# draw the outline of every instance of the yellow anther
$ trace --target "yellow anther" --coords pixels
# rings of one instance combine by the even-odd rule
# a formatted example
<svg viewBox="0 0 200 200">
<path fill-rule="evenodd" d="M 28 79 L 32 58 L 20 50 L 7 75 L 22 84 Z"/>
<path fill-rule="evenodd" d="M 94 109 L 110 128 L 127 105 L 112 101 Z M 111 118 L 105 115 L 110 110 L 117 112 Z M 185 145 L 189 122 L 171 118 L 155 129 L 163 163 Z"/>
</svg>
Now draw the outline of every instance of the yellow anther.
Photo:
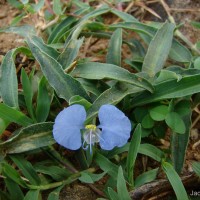
<svg viewBox="0 0 200 200">
<path fill-rule="evenodd" d="M 95 126 L 97 125 L 90 124 L 88 125 L 86 125 L 85 128 L 88 129 L 95 131 L 97 127 Z"/>
</svg>

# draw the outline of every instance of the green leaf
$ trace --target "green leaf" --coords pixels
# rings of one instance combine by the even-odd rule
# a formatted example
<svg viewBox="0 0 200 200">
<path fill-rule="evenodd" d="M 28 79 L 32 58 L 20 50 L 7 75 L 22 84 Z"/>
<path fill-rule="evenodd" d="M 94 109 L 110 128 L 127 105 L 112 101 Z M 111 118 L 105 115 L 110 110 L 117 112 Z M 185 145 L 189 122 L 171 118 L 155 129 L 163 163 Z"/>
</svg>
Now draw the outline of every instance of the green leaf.
<svg viewBox="0 0 200 200">
<path fill-rule="evenodd" d="M 80 77 L 88 79 L 98 79 L 98 80 L 102 79 L 107 78 L 115 80 L 121 81 L 132 84 L 136 86 L 144 88 L 152 92 L 153 92 L 153 88 L 152 86 L 147 80 L 140 77 L 135 74 L 129 72 L 128 70 L 124 69 L 112 64 L 101 63 L 95 62 L 90 62 L 82 64 L 77 65 L 77 66 L 72 73 L 74 77 Z"/>
<path fill-rule="evenodd" d="M 166 162 L 162 162 L 162 167 L 167 176 L 168 179 L 171 184 L 174 191 L 176 195 L 177 199 L 178 200 L 189 200 L 188 196 L 179 176 L 174 169 L 172 165 Z"/>
<path fill-rule="evenodd" d="M 133 184 L 133 180 L 134 174 L 133 176 L 135 163 L 139 148 L 141 141 L 141 135 L 142 133 L 141 126 L 142 125 L 138 124 L 132 136 L 128 153 L 127 158 L 126 166 L 128 177 L 129 185 L 130 183 L 133 187 L 134 182 Z"/>
<path fill-rule="evenodd" d="M 174 28 L 175 28 L 174 24 L 166 23 L 157 31 L 157 33 L 156 34 L 150 43 L 148 48 L 146 56 L 145 56 L 142 68 L 142 71 L 147 73 L 150 77 L 154 77 L 154 75 L 162 69 L 167 58 L 171 47 L 173 35 Z"/>
<path fill-rule="evenodd" d="M 173 131 L 177 133 L 184 134 L 186 132 L 186 128 L 184 123 L 180 116 L 181 115 L 179 115 L 175 112 L 171 112 L 167 114 L 165 120 L 165 121 L 167 124 L 172 130 Z"/>
<path fill-rule="evenodd" d="M 139 123 L 141 123 L 143 119 L 148 113 L 148 109 L 145 107 L 136 107 L 133 112 L 133 113 L 135 120 Z"/>
<path fill-rule="evenodd" d="M 115 25 L 111 25 L 110 27 L 119 28 L 123 28 L 137 32 L 140 36 L 147 44 L 151 41 L 153 37 L 156 33 L 157 29 L 154 27 L 138 22 L 130 22 L 131 20 L 130 21 L 116 24 Z M 192 58 L 192 55 L 188 49 L 183 45 L 177 41 L 178 40 L 173 39 L 171 48 L 169 53 L 169 57 L 174 60 L 180 62 L 190 62 Z"/>
<path fill-rule="evenodd" d="M 73 38 L 71 39 L 63 51 L 60 55 L 58 59 L 58 62 L 62 65 L 64 70 L 69 68 L 73 62 L 74 60 L 77 56 L 79 52 L 79 50 L 83 43 L 84 39 L 83 37 L 79 39 Z"/>
<path fill-rule="evenodd" d="M 4 103 L 9 106 L 13 107 L 18 108 L 18 83 L 17 79 L 15 63 L 14 60 L 16 55 L 18 51 L 18 49 L 14 49 L 9 51 L 8 51 L 3 60 L 0 69 L 0 85 L 1 97 Z M 9 81 L 8 79 L 9 76 Z"/>
<path fill-rule="evenodd" d="M 1 118 L 5 120 L 10 122 L 14 122 L 20 125 L 25 126 L 31 125 L 33 123 L 32 119 L 31 119 L 25 115 L 21 112 L 14 109 L 2 103 L 0 103 L 0 118 Z"/>
<path fill-rule="evenodd" d="M 23 4 L 20 2 L 16 0 L 8 0 L 8 3 L 12 5 L 14 7 L 19 9 L 23 9 Z"/>
<path fill-rule="evenodd" d="M 128 95 L 130 94 L 134 94 L 139 92 L 143 90 L 144 89 L 137 87 L 132 86 L 134 85 L 126 84 L 117 84 L 104 92 L 96 99 L 88 111 L 87 120 L 89 120 L 95 116 L 97 114 L 100 107 L 105 104 L 111 104 L 115 105 L 121 101 L 124 98 Z"/>
<path fill-rule="evenodd" d="M 30 162 L 25 159 L 20 155 L 12 155 L 14 156 L 9 156 L 17 166 L 22 172 L 25 177 L 29 180 L 30 184 L 35 185 L 39 185 L 41 183 L 40 179 L 35 170 Z"/>
<path fill-rule="evenodd" d="M 139 95 L 134 98 L 133 97 L 132 106 L 137 106 L 147 104 L 152 102 L 159 101 L 164 99 L 177 98 L 183 97 L 197 93 L 199 93 L 200 91 L 200 81 L 199 83 L 200 78 L 200 74 L 197 74 L 195 75 L 183 77 L 178 83 L 177 80 L 170 80 L 166 82 L 161 83 L 154 86 L 155 88 L 155 92 L 152 94 L 146 91 L 144 91 Z"/>
<path fill-rule="evenodd" d="M 83 97 L 88 100 L 89 100 L 89 98 L 87 94 L 79 82 L 73 78 L 69 75 L 64 73 L 63 69 L 62 71 L 62 66 L 53 58 L 43 51 L 43 47 L 45 47 L 45 44 L 41 44 L 41 42 L 39 46 L 35 42 L 36 39 L 37 41 L 37 37 L 33 37 L 28 39 L 28 44 L 34 56 L 38 61 L 45 76 L 49 82 L 50 84 L 55 90 L 59 97 L 64 98 L 67 102 L 70 98 L 75 95 L 79 95 Z"/>
<path fill-rule="evenodd" d="M 8 177 L 6 177 L 5 181 L 6 189 L 7 189 L 9 194 L 10 194 L 9 196 L 9 200 L 22 200 L 24 197 L 23 193 L 18 183 L 17 183 L 10 178 Z M 1 199 L 4 200 L 4 199 L 5 198 Z"/>
<path fill-rule="evenodd" d="M 159 149 L 156 147 L 150 144 L 140 144 L 140 146 L 138 152 L 145 155 L 150 157 L 159 162 L 161 162 L 161 161 L 165 156 L 164 152 Z"/>
<path fill-rule="evenodd" d="M 192 162 L 192 168 L 196 174 L 200 177 L 200 162 Z"/>
<path fill-rule="evenodd" d="M 192 54 L 191 53 L 188 49 L 189 48 L 187 48 L 176 40 L 174 39 L 173 38 L 172 46 L 169 53 L 169 57 L 174 60 L 178 62 L 182 62 L 185 63 L 183 62 L 187 63 L 190 62 L 192 58 Z"/>
<path fill-rule="evenodd" d="M 108 193 L 111 200 L 120 200 L 119 196 L 118 195 L 112 188 L 108 187 Z"/>
<path fill-rule="evenodd" d="M 117 176 L 118 166 L 110 161 L 110 160 L 105 157 L 99 153 L 96 153 L 94 159 L 95 161 L 98 165 L 103 171 L 108 173 L 109 175 L 115 179 L 117 178 Z"/>
<path fill-rule="evenodd" d="M 57 60 L 59 56 L 60 55 L 58 51 L 51 47 L 47 45 L 46 45 L 42 39 L 43 38 L 38 37 L 34 35 L 30 36 L 27 39 L 27 41 L 31 44 L 30 51 L 32 46 L 33 50 L 35 45 L 39 50 L 43 52 L 54 59 Z M 35 51 L 31 51 L 32 53 Z"/>
<path fill-rule="evenodd" d="M 134 31 L 140 34 L 141 37 L 141 34 L 145 35 L 148 39 L 149 42 L 155 34 L 157 29 L 148 25 L 138 22 L 121 22 L 123 23 L 113 24 L 115 25 L 110 25 L 110 28 L 123 28 Z"/>
<path fill-rule="evenodd" d="M 79 177 L 79 180 L 84 183 L 93 183 L 100 180 L 102 177 L 103 179 L 103 176 L 107 173 L 105 172 L 104 172 L 100 174 L 95 174 L 88 172 L 83 172 L 85 171 L 81 172 L 81 177 Z"/>
<path fill-rule="evenodd" d="M 147 183 L 151 182 L 155 180 L 157 176 L 159 168 L 155 168 L 157 169 L 150 170 L 146 172 L 145 172 L 138 176 L 135 180 L 135 188 L 137 188 Z"/>
<path fill-rule="evenodd" d="M 87 14 L 82 17 L 79 23 L 83 23 L 81 22 L 86 21 L 90 19 L 90 18 L 94 18 L 98 16 L 106 13 L 110 11 L 110 7 L 104 4 L 104 5 L 99 8 L 95 9 L 97 10 L 91 11 L 91 12 Z"/>
<path fill-rule="evenodd" d="M 0 199 L 3 200 L 8 200 L 12 199 L 12 196 L 11 198 L 9 194 L 8 196 L 8 192 L 6 192 L 0 191 Z M 13 192 L 13 187 L 10 183 L 10 185 L 12 189 L 11 189 Z M 20 196 L 20 198 L 23 198 L 23 196 Z M 16 185 L 19 187 L 17 184 Z M 8 185 L 8 184 L 7 183 L 7 185 Z M 23 193 L 22 192 L 22 194 L 23 194 Z M 12 195 L 12 194 L 11 193 L 11 195 Z M 13 194 L 13 196 L 14 196 L 14 195 Z M 16 197 L 16 196 L 15 195 L 15 197 Z"/>
<path fill-rule="evenodd" d="M 131 143 L 128 143 L 123 146 L 121 147 L 115 147 L 113 150 L 109 151 L 107 155 L 105 156 L 110 159 L 114 157 L 115 155 L 120 154 L 124 152 L 128 152 L 130 144 Z"/>
<path fill-rule="evenodd" d="M 199 69 L 200 69 L 200 57 L 199 57 L 195 59 L 194 64 L 194 68 Z"/>
<path fill-rule="evenodd" d="M 53 90 L 51 87 L 48 91 L 47 85 L 48 87 L 48 83 L 45 77 L 43 77 L 40 81 L 39 83 L 38 92 L 37 100 L 36 115 L 37 122 L 42 122 L 46 121 L 47 118 L 50 110 L 51 102 L 51 97 L 53 94 Z"/>
<path fill-rule="evenodd" d="M 110 87 L 105 83 L 103 81 L 95 80 L 91 80 L 79 78 L 76 79 L 82 84 L 86 91 L 91 93 L 98 97 L 102 93 L 107 89 Z"/>
<path fill-rule="evenodd" d="M 19 174 L 15 169 L 11 167 L 12 166 L 6 163 L 3 163 L 3 174 L 10 178 L 12 180 L 19 185 L 26 188 L 27 186 L 26 182 L 21 178 Z"/>
<path fill-rule="evenodd" d="M 48 44 L 58 43 L 63 36 L 70 28 L 73 23 L 77 21 L 77 19 L 76 18 L 72 16 L 69 16 L 67 17 L 60 22 L 53 30 L 50 35 L 48 39 Z"/>
<path fill-rule="evenodd" d="M 148 129 L 153 128 L 154 124 L 154 121 L 148 113 L 143 119 L 141 124 L 143 128 Z"/>
<path fill-rule="evenodd" d="M 60 192 L 64 186 L 63 184 L 62 186 L 60 186 L 55 189 L 51 192 L 50 193 L 47 200 L 59 200 Z"/>
<path fill-rule="evenodd" d="M 23 200 L 39 200 L 40 198 L 40 190 L 29 190 L 26 194 L 26 195 Z"/>
<path fill-rule="evenodd" d="M 115 64 L 113 65 L 121 66 L 121 55 L 122 39 L 122 29 L 118 28 L 120 29 L 115 30 L 112 35 L 110 41 L 108 49 L 108 52 L 106 58 L 106 63 Z"/>
<path fill-rule="evenodd" d="M 186 130 L 184 134 L 177 134 L 176 132 L 172 131 L 171 140 L 171 147 L 173 166 L 177 173 L 181 173 L 181 171 L 184 165 L 185 161 L 186 152 L 190 136 L 191 122 L 191 117 L 192 113 L 191 104 L 190 100 L 182 100 L 177 103 L 174 108 L 174 111 L 179 114 L 184 123 Z"/>
<path fill-rule="evenodd" d="M 69 16 L 65 18 L 59 23 L 58 24 L 53 30 L 50 35 L 48 39 L 48 43 L 50 44 L 54 43 L 58 43 L 65 35 L 69 34 L 70 30 L 70 29 L 75 22 L 79 20 L 78 19 L 72 16 Z M 80 9 L 74 12 L 74 15 L 82 15 L 89 9 L 87 8 L 83 8 L 81 9 Z"/>
<path fill-rule="evenodd" d="M 85 99 L 79 96 L 80 95 L 76 95 L 72 97 L 69 101 L 69 105 L 78 104 L 84 106 L 85 110 L 88 110 L 91 106 L 92 104 Z"/>
<path fill-rule="evenodd" d="M 20 1 L 24 4 L 28 4 L 29 2 L 29 0 L 22 0 Z"/>
<path fill-rule="evenodd" d="M 33 96 L 33 92 L 32 88 L 31 83 L 28 76 L 25 71 L 23 67 L 21 71 L 22 82 L 23 92 L 27 108 L 30 115 L 32 119 L 36 119 L 35 118 L 33 110 L 33 104 L 32 100 Z"/>
<path fill-rule="evenodd" d="M 20 14 L 15 17 L 14 17 L 10 23 L 10 25 L 11 27 L 16 25 L 24 18 L 25 14 L 26 13 L 22 13 Z"/>
<path fill-rule="evenodd" d="M 0 29 L 0 32 L 13 33 L 14 33 L 26 38 L 27 37 L 31 35 L 36 35 L 36 31 L 34 27 L 29 25 L 24 25 L 22 26 L 15 26 L 9 27 L 5 29 Z"/>
<path fill-rule="evenodd" d="M 121 199 L 126 200 L 131 200 L 131 199 L 128 192 L 126 185 L 126 183 L 123 173 L 122 167 L 120 166 L 118 170 L 117 183 L 117 190 L 119 198 L 119 199 L 123 200 Z"/>
<path fill-rule="evenodd" d="M 18 134 L 17 134 L 13 137 L 9 139 L 5 142 L 0 143 L 0 150 L 2 150 L 9 154 L 20 153 L 32 150 L 50 145 L 54 144 L 55 142 L 52 135 L 53 123 L 51 122 L 47 122 L 45 123 L 40 123 L 29 126 L 20 130 Z"/>
<path fill-rule="evenodd" d="M 124 21 L 127 22 L 137 22 L 138 20 L 133 16 L 125 12 L 122 12 L 116 9 L 111 9 L 111 13 L 115 14 L 116 15 Z"/>
<path fill-rule="evenodd" d="M 68 178 L 71 174 L 71 172 L 70 172 L 66 169 L 62 168 L 58 166 L 47 166 L 40 164 L 35 166 L 34 165 L 35 170 L 39 173 L 46 174 L 44 175 L 49 175 L 51 177 L 56 181 L 61 181 Z"/>
<path fill-rule="evenodd" d="M 8 51 L 4 58 L 0 67 L 0 88 L 1 98 L 2 98 L 4 103 L 11 107 L 19 108 L 18 107 L 18 84 L 16 72 L 15 62 L 15 58 L 18 53 L 22 53 L 28 56 L 31 56 L 31 54 L 30 50 L 24 47 L 21 47 Z M 9 80 L 8 82 L 8 78 L 9 76 Z"/>
<path fill-rule="evenodd" d="M 191 25 L 196 28 L 200 29 L 200 22 L 192 21 L 191 20 Z"/>
<path fill-rule="evenodd" d="M 161 70 L 158 76 L 154 82 L 156 84 L 157 84 L 167 81 L 176 79 L 174 80 L 177 80 L 177 82 L 181 80 L 182 76 L 172 71 L 166 70 Z"/>
<path fill-rule="evenodd" d="M 160 121 L 164 120 L 168 112 L 169 112 L 168 107 L 169 106 L 161 105 L 159 106 L 157 106 L 149 110 L 151 111 L 149 112 L 152 119 L 156 121 Z"/>
<path fill-rule="evenodd" d="M 0 136 L 2 134 L 5 129 L 6 129 L 10 122 L 1 118 L 0 119 Z"/>
<path fill-rule="evenodd" d="M 62 13 L 62 5 L 60 0 L 53 0 L 53 10 L 56 15 L 61 15 Z"/>
<path fill-rule="evenodd" d="M 34 7 L 35 12 L 38 12 L 41 8 L 42 10 L 43 5 L 44 7 L 45 0 L 39 0 L 37 4 L 32 4 L 33 9 Z"/>
</svg>

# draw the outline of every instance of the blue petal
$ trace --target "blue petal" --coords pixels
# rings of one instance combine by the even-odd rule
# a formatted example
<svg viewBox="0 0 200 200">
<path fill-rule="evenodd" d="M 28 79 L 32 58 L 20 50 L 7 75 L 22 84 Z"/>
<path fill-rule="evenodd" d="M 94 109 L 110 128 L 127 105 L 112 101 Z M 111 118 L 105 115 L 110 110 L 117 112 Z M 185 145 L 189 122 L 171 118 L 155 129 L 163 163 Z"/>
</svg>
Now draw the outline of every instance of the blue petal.
<svg viewBox="0 0 200 200">
<path fill-rule="evenodd" d="M 116 146 L 120 147 L 126 144 L 130 136 L 131 128 L 131 123 L 129 119 L 124 114 L 124 113 L 114 106 L 112 105 L 104 105 L 100 107 L 99 114 L 98 114 L 100 122 L 99 128 L 102 128 L 102 132 L 100 140 L 100 145 L 102 149 L 109 150 L 113 149 Z"/>
<path fill-rule="evenodd" d="M 54 138 L 57 142 L 58 143 L 66 148 L 73 150 L 79 149 L 80 148 L 82 144 L 81 139 L 81 133 L 80 129 L 84 128 L 84 122 L 86 118 L 86 112 L 83 106 L 79 105 L 73 105 L 71 106 L 66 108 L 58 114 L 55 120 L 55 123 L 53 127 L 53 134 Z"/>
</svg>

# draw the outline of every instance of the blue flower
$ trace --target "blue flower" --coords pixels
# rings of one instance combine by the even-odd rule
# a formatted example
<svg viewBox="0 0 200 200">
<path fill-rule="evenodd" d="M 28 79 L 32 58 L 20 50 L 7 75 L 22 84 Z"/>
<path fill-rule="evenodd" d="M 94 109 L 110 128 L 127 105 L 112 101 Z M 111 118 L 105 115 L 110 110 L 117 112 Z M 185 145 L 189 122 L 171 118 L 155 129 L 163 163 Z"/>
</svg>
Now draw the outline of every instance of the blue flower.
<svg viewBox="0 0 200 200">
<path fill-rule="evenodd" d="M 53 129 L 53 134 L 54 138 L 57 142 L 59 144 L 63 146 L 68 149 L 75 150 L 79 149 L 82 145 L 84 147 L 86 144 L 86 147 L 90 146 L 90 151 L 95 143 L 99 143 L 101 148 L 105 150 L 110 150 L 117 146 L 120 147 L 126 144 L 130 136 L 131 129 L 131 125 L 130 120 L 124 115 L 125 114 L 113 105 L 104 105 L 100 107 L 99 111 L 98 116 L 100 123 L 98 126 L 91 124 L 85 126 L 84 123 L 86 119 L 86 112 L 83 106 L 75 104 L 66 108 L 57 115 Z M 81 141 L 83 137 L 83 142 Z"/>
</svg>

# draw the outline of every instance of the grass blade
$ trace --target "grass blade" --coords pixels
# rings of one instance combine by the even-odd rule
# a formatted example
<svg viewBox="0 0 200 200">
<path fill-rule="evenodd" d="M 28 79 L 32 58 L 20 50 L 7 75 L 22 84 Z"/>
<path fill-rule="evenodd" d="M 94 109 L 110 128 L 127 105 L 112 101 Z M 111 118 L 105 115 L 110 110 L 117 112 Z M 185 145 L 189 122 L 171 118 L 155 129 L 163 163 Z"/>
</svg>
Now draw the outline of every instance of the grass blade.
<svg viewBox="0 0 200 200">
<path fill-rule="evenodd" d="M 175 28 L 174 24 L 166 23 L 158 30 L 158 31 L 150 43 L 148 48 L 146 56 L 145 56 L 142 68 L 142 71 L 147 73 L 150 77 L 154 77 L 154 75 L 162 69 L 165 62 L 169 53 L 171 47 L 173 35 L 174 28 Z"/>
<path fill-rule="evenodd" d="M 179 176 L 174 169 L 172 165 L 166 162 L 162 162 L 162 167 L 167 176 L 168 179 L 172 186 L 177 198 L 177 200 L 189 200 L 188 196 L 187 195 L 186 191 L 181 180 Z"/>
<path fill-rule="evenodd" d="M 161 161 L 165 156 L 164 152 L 161 151 L 161 150 L 154 146 L 150 144 L 141 144 L 139 148 L 139 151 L 138 152 L 145 155 L 150 157 L 159 162 L 161 162 Z"/>
<path fill-rule="evenodd" d="M 32 124 L 33 123 L 32 119 L 31 119 L 25 115 L 21 112 L 16 110 L 15 109 L 10 107 L 5 104 L 1 103 L 0 106 L 0 118 L 1 118 L 8 121 L 17 123 L 18 124 L 23 126 L 27 126 Z"/>
<path fill-rule="evenodd" d="M 88 79 L 93 79 L 98 80 L 102 79 L 107 78 L 132 84 L 138 87 L 144 88 L 145 89 L 151 92 L 154 90 L 152 86 L 147 80 L 140 77 L 135 74 L 129 72 L 128 70 L 124 69 L 112 64 L 101 63 L 95 62 L 89 62 L 87 63 L 81 64 L 76 67 L 72 73 L 74 77 L 80 77 Z"/>
<path fill-rule="evenodd" d="M 108 49 L 108 52 L 106 58 L 106 63 L 115 64 L 113 65 L 121 66 L 121 54 L 122 38 L 122 29 L 120 28 L 115 31 L 114 31 L 112 36 L 111 37 Z"/>
<path fill-rule="evenodd" d="M 135 188 L 137 188 L 145 184 L 155 180 L 157 176 L 159 168 L 155 168 L 157 169 L 150 170 L 146 172 L 145 172 L 138 176 L 135 180 Z"/>
<path fill-rule="evenodd" d="M 141 125 L 139 124 L 138 123 L 137 127 L 136 127 L 131 140 L 129 149 L 128 153 L 126 166 L 128 177 L 129 184 L 132 186 L 134 186 L 133 180 L 134 176 L 133 174 L 135 163 L 139 148 L 141 140 L 141 134 L 142 130 L 141 129 Z"/>
<path fill-rule="evenodd" d="M 123 173 L 122 167 L 120 166 L 118 170 L 117 183 L 117 190 L 119 198 L 119 199 L 123 200 L 121 199 L 126 200 L 131 200 L 131 199 L 128 192 L 126 185 L 126 183 Z"/>
<path fill-rule="evenodd" d="M 47 46 L 43 43 L 38 44 L 38 43 L 34 41 L 37 41 L 37 37 L 33 36 L 27 40 L 29 46 L 34 56 L 39 63 L 44 74 L 47 79 L 52 87 L 54 88 L 59 97 L 64 98 L 68 102 L 70 98 L 75 95 L 79 95 L 83 97 L 88 100 L 90 99 L 80 83 L 69 75 L 64 73 L 63 69 L 62 71 L 62 66 L 52 57 L 42 50 Z"/>
<path fill-rule="evenodd" d="M 33 110 L 33 105 L 32 100 L 33 96 L 33 92 L 30 80 L 23 67 L 21 71 L 22 82 L 23 92 L 27 108 L 28 111 L 32 119 L 36 119 L 35 118 Z"/>
</svg>

